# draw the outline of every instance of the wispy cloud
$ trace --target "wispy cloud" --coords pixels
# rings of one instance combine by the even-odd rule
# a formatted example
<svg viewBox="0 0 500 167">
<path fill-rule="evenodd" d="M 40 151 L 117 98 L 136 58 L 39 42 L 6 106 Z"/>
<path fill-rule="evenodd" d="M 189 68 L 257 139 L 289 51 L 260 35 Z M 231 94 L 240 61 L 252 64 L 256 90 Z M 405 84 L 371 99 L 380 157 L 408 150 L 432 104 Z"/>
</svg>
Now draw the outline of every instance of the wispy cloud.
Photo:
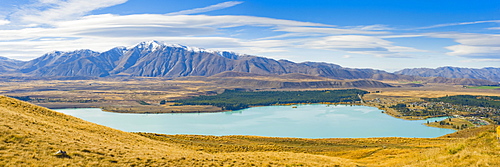
<svg viewBox="0 0 500 167">
<path fill-rule="evenodd" d="M 10 23 L 10 21 L 6 20 L 0 20 L 0 25 L 5 25 Z"/>
<path fill-rule="evenodd" d="M 93 10 L 126 2 L 126 0 L 89 0 L 85 1 L 69 0 L 39 0 L 37 4 L 22 7 L 16 14 L 26 25 L 33 24 L 46 24 L 50 26 L 41 26 L 25 27 L 17 29 L 0 30 L 0 55 L 10 57 L 22 59 L 29 59 L 53 50 L 72 50 L 85 48 L 100 51 L 104 51 L 116 46 L 128 46 L 144 40 L 158 40 L 213 49 L 230 50 L 250 54 L 277 52 L 286 53 L 291 49 L 315 49 L 338 52 L 342 55 L 352 55 L 357 58 L 360 54 L 381 57 L 411 57 L 428 51 L 400 45 L 389 38 L 400 38 L 423 37 L 452 39 L 459 44 L 445 48 L 451 50 L 447 55 L 464 57 L 472 59 L 499 59 L 500 47 L 500 35 L 490 34 L 440 33 L 416 34 L 402 34 L 385 25 L 378 24 L 361 26 L 341 27 L 325 24 L 263 17 L 226 15 L 220 16 L 198 15 L 188 15 L 227 8 L 243 3 L 239 1 L 229 1 L 206 7 L 187 10 L 167 14 L 99 15 L 87 15 Z M 500 23 L 500 20 L 491 20 L 448 24 L 442 24 L 420 28 L 425 29 L 449 26 L 488 23 Z M 247 38 L 239 38 L 229 33 L 249 28 L 251 32 L 247 32 Z M 8 25 L 11 20 L 0 20 L 0 25 Z M 254 38 L 252 33 L 259 33 Z"/>
<path fill-rule="evenodd" d="M 308 33 L 308 34 L 312 33 L 331 34 L 386 34 L 390 32 L 369 31 L 365 30 L 350 29 L 346 29 L 327 27 L 279 27 L 275 30 L 278 31 L 292 32 L 301 33 Z"/>
<path fill-rule="evenodd" d="M 201 8 L 197 8 L 188 10 L 179 11 L 166 14 L 167 15 L 182 15 L 195 14 L 207 12 L 227 8 L 243 3 L 242 1 L 227 1 L 229 2 L 225 2 L 209 6 Z"/>
<path fill-rule="evenodd" d="M 377 24 L 373 25 L 367 25 L 361 26 L 347 27 L 350 28 L 358 30 L 369 31 L 386 30 L 393 30 L 393 28 L 388 27 L 390 26 L 380 24 Z"/>
<path fill-rule="evenodd" d="M 469 63 L 482 62 L 500 62 L 500 59 L 468 59 L 466 60 L 462 60 L 461 62 Z"/>
<path fill-rule="evenodd" d="M 40 0 L 36 3 L 23 6 L 17 11 L 10 15 L 12 21 L 18 21 L 22 24 L 34 24 L 32 23 L 41 24 L 52 24 L 58 21 L 62 21 L 76 19 L 80 17 L 85 15 L 94 10 L 116 5 L 121 4 L 127 2 L 127 0 L 65 0 Z"/>
<path fill-rule="evenodd" d="M 446 49 L 452 50 L 446 54 L 453 56 L 457 56 L 469 58 L 474 59 L 500 59 L 500 42 L 499 44 L 500 39 L 500 35 L 496 34 L 486 34 L 464 33 L 431 33 L 429 34 L 425 34 L 431 37 L 438 38 L 447 38 L 451 39 L 460 44 L 446 47 Z"/>
<path fill-rule="evenodd" d="M 454 26 L 467 25 L 477 24 L 488 23 L 500 23 L 500 20 L 488 20 L 484 21 L 478 21 L 468 22 L 452 23 L 440 24 L 424 27 L 414 28 L 417 29 L 428 29 L 444 27 Z"/>
<path fill-rule="evenodd" d="M 118 15 L 105 14 L 86 16 L 76 20 L 54 22 L 52 27 L 38 27 L 13 30 L 0 30 L 0 35 L 3 39 L 11 42 L 0 42 L 0 47 L 7 45 L 15 50 L 1 50 L 0 54 L 7 55 L 17 49 L 23 50 L 33 58 L 51 50 L 70 50 L 86 48 L 100 51 L 104 51 L 115 46 L 123 45 L 127 46 L 145 40 L 161 40 L 173 43 L 178 43 L 200 47 L 239 51 L 249 54 L 253 54 L 269 52 L 286 52 L 290 48 L 303 47 L 301 48 L 336 50 L 351 53 L 358 53 L 383 55 L 387 57 L 391 54 L 395 55 L 401 52 L 416 51 L 412 48 L 396 46 L 390 42 L 374 36 L 367 35 L 379 35 L 389 33 L 381 31 L 367 31 L 338 28 L 332 25 L 252 16 L 239 16 L 175 15 L 171 16 L 156 14 Z M 302 34 L 302 36 L 293 36 L 278 38 L 268 38 L 240 39 L 236 37 L 228 37 L 223 34 L 226 29 L 244 29 L 249 27 L 259 28 L 286 34 Z"/>
<path fill-rule="evenodd" d="M 350 35 L 340 35 L 336 36 L 330 36 L 315 40 L 304 43 L 304 46 L 308 48 L 323 49 L 333 50 L 338 51 L 343 51 L 349 53 L 358 54 L 373 55 L 379 57 L 410 57 L 404 53 L 411 52 L 426 52 L 426 51 L 413 48 L 393 45 L 393 43 L 376 36 Z"/>
</svg>

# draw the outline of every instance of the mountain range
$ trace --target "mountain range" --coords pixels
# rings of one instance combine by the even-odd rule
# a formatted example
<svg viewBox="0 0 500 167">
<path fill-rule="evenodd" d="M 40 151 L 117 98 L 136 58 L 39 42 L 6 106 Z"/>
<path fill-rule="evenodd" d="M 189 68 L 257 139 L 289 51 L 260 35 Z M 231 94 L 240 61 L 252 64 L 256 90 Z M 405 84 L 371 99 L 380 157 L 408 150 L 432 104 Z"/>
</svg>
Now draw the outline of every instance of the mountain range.
<svg viewBox="0 0 500 167">
<path fill-rule="evenodd" d="M 408 73 L 404 70 L 396 73 L 390 73 L 382 70 L 345 68 L 335 64 L 319 62 L 309 62 L 297 63 L 286 60 L 279 60 L 224 51 L 214 51 L 180 45 L 173 45 L 155 41 L 149 41 L 140 43 L 131 47 L 117 47 L 104 52 L 97 52 L 90 50 L 79 50 L 67 52 L 55 51 L 45 54 L 38 58 L 28 61 L 21 61 L 0 57 L 0 73 L 4 76 L 71 77 L 108 77 L 121 76 L 144 77 L 170 77 L 201 76 L 212 76 L 226 71 L 241 72 L 265 75 L 277 75 L 297 73 L 334 79 L 364 79 L 387 80 L 430 80 L 437 80 L 433 78 L 423 78 L 412 73 Z M 467 77 L 474 80 L 466 79 L 454 84 L 468 83 L 474 85 L 493 85 L 498 84 L 498 76 L 490 81 L 483 80 L 491 78 Z M 455 82 L 454 80 L 444 79 L 439 79 L 439 82 Z"/>
<path fill-rule="evenodd" d="M 493 81 L 500 82 L 500 68 L 493 68 L 491 67 L 479 69 L 470 68 L 448 67 L 440 67 L 435 69 L 425 68 L 404 69 L 399 71 L 396 71 L 395 74 L 409 75 L 413 76 L 428 77 L 435 77 L 456 78 L 465 78 L 480 79 Z"/>
</svg>

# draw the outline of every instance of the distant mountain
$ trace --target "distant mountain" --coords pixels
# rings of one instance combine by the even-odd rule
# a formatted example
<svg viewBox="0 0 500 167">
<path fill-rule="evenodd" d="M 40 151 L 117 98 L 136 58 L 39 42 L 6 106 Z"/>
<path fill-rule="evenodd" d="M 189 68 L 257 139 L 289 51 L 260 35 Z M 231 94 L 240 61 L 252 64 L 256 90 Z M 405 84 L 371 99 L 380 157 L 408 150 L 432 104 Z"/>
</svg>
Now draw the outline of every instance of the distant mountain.
<svg viewBox="0 0 500 167">
<path fill-rule="evenodd" d="M 323 77 L 334 79 L 365 79 L 388 80 L 422 80 L 421 78 L 405 75 L 389 73 L 381 70 L 344 68 L 335 64 L 316 62 L 309 62 L 297 63 L 286 60 L 276 60 L 262 57 L 239 54 L 233 52 L 221 51 L 214 51 L 180 45 L 174 45 L 156 41 L 150 41 L 148 42 L 143 42 L 131 47 L 117 47 L 101 53 L 89 50 L 79 50 L 68 52 L 55 51 L 44 55 L 36 59 L 25 62 L 0 57 L 0 74 L 22 74 L 23 76 L 50 77 L 70 77 L 75 78 L 98 77 L 130 76 L 135 77 L 174 77 L 197 76 L 212 76 L 224 72 L 240 72 L 264 75 L 271 75 L 294 74 L 288 77 L 304 77 L 295 74 L 304 74 L 312 76 Z M 229 74 L 228 75 L 239 75 L 236 73 Z"/>
<path fill-rule="evenodd" d="M 80 50 L 68 52 L 55 51 L 44 55 L 36 59 L 26 62 L 20 62 L 16 65 L 8 66 L 5 71 L 15 71 L 34 76 L 50 76 L 83 77 L 126 76 L 159 77 L 207 76 L 211 76 L 225 71 L 244 72 L 264 75 L 275 74 L 283 74 L 298 73 L 337 79 L 369 79 L 375 74 L 383 73 L 386 75 L 394 75 L 383 71 L 367 69 L 354 69 L 344 68 L 338 65 L 333 64 L 312 62 L 296 63 L 285 60 L 275 60 L 262 57 L 238 54 L 233 52 L 219 51 L 213 51 L 179 45 L 171 45 L 156 41 L 149 41 L 140 43 L 130 48 L 118 47 L 102 53 L 89 50 Z M 9 64 L 4 61 L 0 60 L 4 64 Z"/>
<path fill-rule="evenodd" d="M 378 81 L 368 80 L 336 80 L 323 77 L 308 75 L 306 74 L 294 73 L 278 75 L 263 75 L 250 73 L 240 72 L 227 71 L 208 77 L 186 77 L 181 80 L 190 80 L 197 81 L 197 80 L 213 82 L 229 87 L 234 86 L 241 88 L 246 88 L 251 89 L 256 88 L 260 89 L 279 88 L 347 88 L 351 87 L 370 88 L 379 88 L 392 87 L 391 85 L 383 83 Z"/>
<path fill-rule="evenodd" d="M 442 67 L 434 69 L 426 68 L 422 68 L 406 69 L 395 72 L 397 74 L 416 76 L 425 77 L 435 77 L 456 78 L 463 78 L 480 79 L 493 81 L 500 82 L 500 68 L 493 68 L 491 67 L 479 69 L 470 68 L 448 67 Z"/>
<path fill-rule="evenodd" d="M 12 73 L 18 71 L 18 68 L 23 65 L 24 65 L 25 62 L 17 60 L 11 59 L 5 57 L 1 57 L 0 55 L 0 74 L 7 73 Z"/>
<path fill-rule="evenodd" d="M 100 53 L 89 50 L 78 50 L 71 52 L 62 52 L 56 51 L 49 53 L 45 54 L 39 58 L 29 61 L 23 65 L 20 69 L 21 72 L 38 76 L 99 76 L 106 73 L 106 70 L 101 68 L 105 65 L 103 61 L 93 61 Z"/>
<path fill-rule="evenodd" d="M 479 79 L 463 78 L 454 78 L 434 77 L 423 77 L 424 84 L 425 83 L 442 83 L 460 85 L 472 85 L 477 86 L 481 85 L 488 86 L 495 86 L 500 84 L 497 82 L 486 80 Z"/>
</svg>

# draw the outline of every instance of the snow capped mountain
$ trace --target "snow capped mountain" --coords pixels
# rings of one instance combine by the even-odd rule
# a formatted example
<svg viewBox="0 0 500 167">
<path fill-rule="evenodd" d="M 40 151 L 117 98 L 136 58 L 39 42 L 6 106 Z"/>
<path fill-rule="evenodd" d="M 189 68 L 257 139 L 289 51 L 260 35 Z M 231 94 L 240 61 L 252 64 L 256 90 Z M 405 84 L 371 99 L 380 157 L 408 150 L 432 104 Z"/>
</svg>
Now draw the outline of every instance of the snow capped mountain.
<svg viewBox="0 0 500 167">
<path fill-rule="evenodd" d="M 150 51 L 154 51 L 158 49 L 160 47 L 165 45 L 165 44 L 158 41 L 156 41 L 152 40 L 154 41 L 142 42 L 130 48 L 126 48 L 129 50 L 133 48 L 144 49 L 146 49 Z"/>
<path fill-rule="evenodd" d="M 117 47 L 101 53 L 85 49 L 67 52 L 61 51 L 53 51 L 45 54 L 38 58 L 31 61 L 25 62 L 14 67 L 6 66 L 1 71 L 18 71 L 26 74 L 38 76 L 86 76 L 97 77 L 119 75 L 163 77 L 175 77 L 195 75 L 200 76 L 211 75 L 228 70 L 232 67 L 220 66 L 220 62 L 227 61 L 224 59 L 236 59 L 240 55 L 230 52 L 205 50 L 207 49 L 186 46 L 178 44 L 170 44 L 163 42 L 153 40 L 139 43 L 130 47 Z M 7 60 L 0 59 L 3 62 L 7 62 Z"/>
<path fill-rule="evenodd" d="M 196 76 L 211 76 L 225 71 L 243 72 L 268 75 L 271 74 L 284 74 L 297 73 L 330 78 L 337 79 L 377 79 L 382 80 L 387 79 L 394 80 L 402 78 L 412 80 L 410 76 L 397 75 L 383 71 L 368 69 L 356 69 L 344 68 L 338 65 L 327 63 L 310 62 L 296 63 L 285 60 L 276 60 L 263 57 L 253 56 L 224 51 L 215 51 L 175 44 L 168 44 L 164 42 L 154 41 L 142 42 L 130 47 L 116 47 L 101 53 L 86 49 L 68 52 L 56 51 L 51 52 L 31 61 L 24 62 L 11 60 L 0 57 L 0 73 L 20 73 L 26 76 L 35 76 L 39 77 L 50 76 L 79 77 L 133 76 L 150 77 L 173 77 Z M 495 83 L 485 83 L 488 84 L 497 84 Z"/>
<path fill-rule="evenodd" d="M 212 53 L 216 51 L 214 51 L 201 48 L 185 46 L 180 44 L 171 44 L 164 42 L 157 41 L 155 40 L 150 40 L 152 41 L 142 42 L 141 42 L 131 47 L 127 48 L 129 50 L 133 48 L 144 49 L 148 50 L 152 52 L 166 47 L 181 48 L 185 49 L 186 51 L 197 52 L 210 52 Z"/>
</svg>

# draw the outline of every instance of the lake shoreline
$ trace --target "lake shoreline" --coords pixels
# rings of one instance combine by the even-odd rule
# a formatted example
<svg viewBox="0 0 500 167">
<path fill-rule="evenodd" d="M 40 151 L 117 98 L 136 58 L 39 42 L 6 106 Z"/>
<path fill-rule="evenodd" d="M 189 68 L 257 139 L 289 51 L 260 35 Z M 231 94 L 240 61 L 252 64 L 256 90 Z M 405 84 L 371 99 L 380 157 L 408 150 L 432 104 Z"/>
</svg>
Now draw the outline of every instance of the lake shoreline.
<svg viewBox="0 0 500 167">
<path fill-rule="evenodd" d="M 387 107 L 383 108 L 375 104 L 359 102 L 352 103 L 342 102 L 338 103 L 326 102 L 320 102 L 318 103 L 296 103 L 278 104 L 263 106 L 265 105 L 257 106 L 250 106 L 247 108 L 243 108 L 245 109 L 257 107 L 278 106 L 291 106 L 293 107 L 297 105 L 323 104 L 328 105 L 340 105 L 361 106 L 374 107 L 379 109 L 384 113 L 392 117 L 404 120 L 424 120 L 430 118 L 435 118 L 443 116 L 438 116 L 430 117 L 432 116 L 420 117 L 405 117 L 399 116 L 399 113 L 393 109 Z M 192 111 L 188 110 L 172 111 L 150 112 L 149 111 L 141 112 L 132 111 L 128 112 L 124 111 L 105 109 L 108 107 L 96 107 L 92 106 L 92 107 L 87 106 L 77 107 L 73 106 L 63 107 L 63 105 L 60 105 L 56 108 L 50 108 L 53 109 L 66 109 L 89 108 L 99 108 L 103 111 L 112 113 L 133 114 L 176 114 L 191 113 L 218 113 L 234 111 L 239 111 L 237 110 L 227 110 L 205 111 Z M 431 127 L 459 130 L 457 129 L 450 128 L 438 125 L 433 125 L 424 123 L 424 125 Z M 242 110 L 244 109 L 239 109 Z"/>
<path fill-rule="evenodd" d="M 369 106 L 344 104 L 340 105 L 331 103 L 325 104 L 316 103 L 312 104 L 305 103 L 301 104 L 296 104 L 253 107 L 247 109 L 242 112 L 235 111 L 223 113 L 218 112 L 212 113 L 178 113 L 156 114 L 129 114 L 110 112 L 106 112 L 99 108 L 79 109 L 69 109 L 63 112 L 96 123 L 126 131 L 171 134 L 190 134 L 223 136 L 232 135 L 243 135 L 277 137 L 306 138 L 356 138 L 379 137 L 413 137 L 432 138 L 455 132 L 455 130 L 448 131 L 441 128 L 422 130 L 426 127 L 423 121 L 414 121 L 395 118 L 382 113 L 379 109 Z M 96 122 L 92 121 L 93 117 L 101 117 L 106 115 L 106 121 L 100 122 Z M 119 123 L 108 124 L 108 120 L 120 120 L 125 118 L 130 120 Z M 307 133 L 304 131 L 312 131 L 313 134 L 306 135 L 296 134 L 286 134 L 285 131 L 290 131 L 293 133 Z M 254 132 L 255 127 L 257 129 L 264 129 L 265 133 Z M 364 132 L 357 132 L 361 129 L 366 129 L 369 126 L 371 130 Z M 223 133 L 211 132 L 217 129 L 222 130 Z M 162 128 L 158 130 L 152 127 L 169 127 L 165 129 Z M 314 126 L 309 130 L 305 130 L 301 128 Z M 288 130 L 279 130 L 274 128 L 288 128 Z M 147 127 L 147 128 L 138 129 L 134 126 Z M 260 125 L 265 122 L 271 123 L 268 125 Z M 148 125 L 155 122 L 159 125 Z M 128 129 L 121 129 L 122 126 L 128 127 Z M 431 133 L 431 136 L 421 134 Z M 414 129 L 408 132 L 408 128 Z M 181 130 L 176 127 L 183 127 Z M 297 105 L 297 109 L 292 107 Z M 383 134 L 378 134 L 379 130 Z M 143 120 L 138 122 L 136 119 Z M 414 134 L 414 131 L 420 131 Z"/>
</svg>

